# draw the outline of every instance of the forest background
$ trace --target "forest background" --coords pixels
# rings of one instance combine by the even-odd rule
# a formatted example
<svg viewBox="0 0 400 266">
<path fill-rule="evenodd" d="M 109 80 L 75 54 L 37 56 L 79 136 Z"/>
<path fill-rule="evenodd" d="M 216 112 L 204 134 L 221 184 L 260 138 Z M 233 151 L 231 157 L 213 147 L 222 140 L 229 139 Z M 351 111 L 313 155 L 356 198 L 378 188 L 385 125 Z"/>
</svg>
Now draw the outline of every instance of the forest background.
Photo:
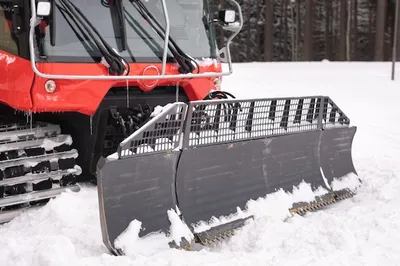
<svg viewBox="0 0 400 266">
<path fill-rule="evenodd" d="M 233 62 L 276 61 L 320 61 L 326 59 L 332 61 L 392 61 L 392 49 L 395 32 L 395 0 L 237 0 L 241 5 L 245 23 L 242 30 L 231 45 Z M 227 0 L 214 1 L 213 8 L 233 8 Z M 396 60 L 400 59 L 400 45 L 397 45 Z M 222 35 L 218 33 L 218 42 L 220 46 L 224 40 Z M 400 24 L 397 38 L 400 42 Z M 229 34 L 225 32 L 225 40 Z"/>
</svg>

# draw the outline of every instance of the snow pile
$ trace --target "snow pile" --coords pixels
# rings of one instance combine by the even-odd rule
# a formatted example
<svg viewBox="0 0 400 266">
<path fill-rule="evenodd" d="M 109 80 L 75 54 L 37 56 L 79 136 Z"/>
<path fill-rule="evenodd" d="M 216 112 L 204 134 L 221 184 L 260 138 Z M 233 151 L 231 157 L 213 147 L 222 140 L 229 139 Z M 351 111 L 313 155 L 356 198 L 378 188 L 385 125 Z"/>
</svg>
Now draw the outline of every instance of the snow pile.
<svg viewBox="0 0 400 266">
<path fill-rule="evenodd" d="M 353 191 L 358 189 L 361 181 L 359 177 L 354 174 L 349 174 L 341 178 L 339 179 L 341 180 L 336 179 L 332 182 L 331 187 L 334 190 L 339 190 L 347 188 L 353 190 Z"/>
<path fill-rule="evenodd" d="M 171 239 L 177 246 L 181 245 L 183 239 L 190 243 L 193 239 L 194 237 L 189 228 L 180 218 L 179 215 L 181 214 L 178 208 L 176 208 L 177 209 L 176 211 L 172 210 L 173 209 L 167 211 L 168 217 L 169 220 L 171 224 L 170 229 Z"/>
<path fill-rule="evenodd" d="M 38 244 L 34 250 L 34 255 L 32 260 L 33 266 L 48 266 L 57 265 L 62 266 L 77 265 L 79 262 L 76 255 L 75 247 L 67 237 L 61 236 L 49 236 L 39 240 Z M 62 247 L 62 249 L 59 248 Z"/>
<path fill-rule="evenodd" d="M 194 229 L 195 232 L 199 232 L 204 231 L 216 226 L 238 219 L 253 216 L 257 219 L 262 218 L 282 222 L 293 216 L 288 210 L 293 206 L 293 203 L 299 202 L 310 202 L 314 201 L 316 197 L 328 193 L 326 189 L 320 187 L 315 191 L 313 191 L 310 185 L 303 181 L 298 185 L 293 187 L 293 193 L 289 193 L 282 190 L 279 190 L 264 197 L 254 200 L 249 200 L 244 211 L 237 207 L 237 212 L 227 217 L 213 217 L 208 221 L 202 221 L 198 222 Z M 342 179 L 335 179 L 335 188 L 346 188 L 357 189 L 360 185 L 359 178 L 355 175 L 349 175 Z"/>
<path fill-rule="evenodd" d="M 400 116 L 398 101 L 400 97 L 399 81 L 390 81 L 390 63 L 264 63 L 238 64 L 234 66 L 235 74 L 224 79 L 224 90 L 228 90 L 238 97 L 275 97 L 311 95 L 329 95 L 351 119 L 351 123 L 358 126 L 353 148 L 354 163 L 362 182 L 355 197 L 330 206 L 326 210 L 286 219 L 291 202 L 301 198 L 311 200 L 314 195 L 306 184 L 301 184 L 292 195 L 279 191 L 263 199 L 249 201 L 246 210 L 238 210 L 237 217 L 254 214 L 256 219 L 248 222 L 231 240 L 197 252 L 188 252 L 170 249 L 168 243 L 175 235 L 154 234 L 142 239 L 137 240 L 138 222 L 132 222 L 127 231 L 126 238 L 119 238 L 119 245 L 126 245 L 126 256 L 118 257 L 111 256 L 102 243 L 98 209 L 97 190 L 93 187 L 85 187 L 78 193 L 65 193 L 39 210 L 26 212 L 11 222 L 0 227 L 0 266 L 65 265 L 93 266 L 112 265 L 147 265 L 151 266 L 166 265 L 241 265 L 398 265 L 400 260 L 400 211 L 400 178 L 400 128 L 396 122 Z M 359 182 L 353 174 L 331 185 L 336 189 L 346 185 L 354 185 Z M 217 217 L 210 222 L 225 222 L 230 217 Z M 186 231 L 174 230 L 174 234 L 184 235 Z M 206 227 L 207 223 L 197 225 Z M 172 220 L 177 217 L 172 213 Z"/>
<path fill-rule="evenodd" d="M 139 239 L 139 233 L 142 228 L 142 223 L 136 219 L 132 221 L 124 232 L 120 234 L 118 238 L 115 241 L 115 247 L 118 249 L 123 250 L 124 254 L 130 257 L 139 260 L 156 254 L 159 252 L 167 252 L 172 251 L 169 247 L 169 242 L 174 241 L 178 246 L 184 238 L 189 242 L 193 239 L 193 235 L 185 224 L 179 219 L 179 210 L 176 211 L 171 209 L 167 211 L 168 218 L 171 224 L 170 229 L 170 235 L 166 235 L 161 233 L 152 233 L 143 238 Z"/>
<path fill-rule="evenodd" d="M 133 250 L 137 249 L 137 242 L 139 239 L 139 233 L 142 227 L 142 222 L 139 221 L 135 219 L 135 220 L 131 221 L 130 223 L 124 232 L 120 234 L 118 238 L 116 239 L 114 244 L 116 248 L 121 250 L 125 252 L 129 252 L 129 248 Z"/>
<path fill-rule="evenodd" d="M 13 265 L 47 266 L 60 265 L 78 265 L 81 257 L 90 256 L 97 253 L 99 255 L 106 252 L 105 247 L 97 244 L 102 242 L 101 237 L 96 189 L 84 187 L 77 198 L 77 193 L 71 192 L 66 192 L 55 200 L 52 200 L 43 208 L 26 212 L 15 218 L 12 222 L 0 226 L 0 245 L 8 248 L 3 248 L 0 252 L 0 265 L 4 266 Z"/>
</svg>

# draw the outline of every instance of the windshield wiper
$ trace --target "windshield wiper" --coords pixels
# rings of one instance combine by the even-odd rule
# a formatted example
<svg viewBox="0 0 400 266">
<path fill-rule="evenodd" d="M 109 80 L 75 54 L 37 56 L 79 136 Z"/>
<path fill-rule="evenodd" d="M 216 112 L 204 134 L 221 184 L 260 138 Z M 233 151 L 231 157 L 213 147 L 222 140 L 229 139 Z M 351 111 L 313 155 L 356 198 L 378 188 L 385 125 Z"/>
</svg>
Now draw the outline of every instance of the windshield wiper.
<svg viewBox="0 0 400 266">
<path fill-rule="evenodd" d="M 114 74 L 121 75 L 128 69 L 126 75 L 128 75 L 130 71 L 130 67 L 128 63 L 124 64 L 124 59 L 102 38 L 100 34 L 94 26 L 90 22 L 87 17 L 83 14 L 81 10 L 77 7 L 69 0 L 59 0 L 66 8 L 66 10 L 72 17 L 76 19 L 87 32 L 90 37 L 105 59 L 109 66 L 109 74 L 114 75 Z M 93 35 L 96 34 L 97 38 Z M 86 22 L 86 26 L 84 22 Z"/>
<path fill-rule="evenodd" d="M 196 61 L 184 52 L 169 35 L 168 42 L 168 47 L 178 64 L 180 65 L 179 72 L 183 74 L 190 73 L 194 71 L 195 67 L 192 62 L 196 65 L 198 74 L 200 72 L 200 68 Z M 139 13 L 149 24 L 153 29 L 161 38 L 165 40 L 166 36 L 165 31 L 159 22 L 143 3 L 141 0 L 130 0 L 130 3 L 136 8 Z"/>
<path fill-rule="evenodd" d="M 112 6 L 114 7 L 110 7 L 109 0 L 101 0 L 101 3 L 104 7 L 112 9 L 112 13 L 116 13 L 117 15 L 118 24 L 119 32 L 121 40 L 121 50 L 124 51 L 127 49 L 127 39 L 125 22 L 125 18 L 123 2 L 122 0 L 114 1 L 113 0 Z M 112 14 L 112 19 L 114 23 L 114 17 Z"/>
<path fill-rule="evenodd" d="M 120 33 L 122 48 L 123 51 L 126 50 L 127 44 L 126 28 L 125 23 L 124 10 L 123 6 L 123 2 L 122 0 L 120 1 L 114 1 L 114 4 L 117 11 L 119 21 L 120 29 Z"/>
</svg>

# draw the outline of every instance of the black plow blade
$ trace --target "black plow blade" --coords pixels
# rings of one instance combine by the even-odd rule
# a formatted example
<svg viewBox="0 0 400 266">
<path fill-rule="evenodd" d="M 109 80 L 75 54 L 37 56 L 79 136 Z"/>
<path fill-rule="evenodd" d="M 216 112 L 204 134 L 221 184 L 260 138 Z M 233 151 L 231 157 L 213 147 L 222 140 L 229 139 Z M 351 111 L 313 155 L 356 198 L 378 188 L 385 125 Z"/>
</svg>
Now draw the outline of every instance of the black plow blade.
<svg viewBox="0 0 400 266">
<path fill-rule="evenodd" d="M 100 217 L 103 241 L 109 250 L 116 254 L 122 253 L 114 247 L 114 242 L 117 238 L 128 226 L 135 219 L 143 223 L 143 229 L 138 236 L 143 236 L 149 233 L 159 231 L 167 232 L 169 225 L 169 221 L 166 215 L 167 211 L 177 205 L 175 191 L 175 175 L 180 153 L 179 148 L 186 105 L 182 104 L 177 104 L 165 110 L 162 117 L 153 119 L 151 123 L 145 125 L 120 144 L 117 153 L 99 161 L 97 170 Z M 174 118 L 176 123 L 165 123 Z M 159 126 L 164 123 L 164 128 Z"/>
<path fill-rule="evenodd" d="M 357 174 L 352 161 L 351 149 L 356 127 L 350 125 L 350 121 L 329 97 L 321 96 L 310 97 L 263 99 L 198 101 L 188 104 L 174 103 L 121 143 L 117 155 L 112 158 L 101 160 L 98 166 L 98 182 L 101 222 L 104 242 L 111 251 L 118 254 L 114 246 L 115 239 L 126 229 L 130 222 L 136 219 L 142 223 L 141 237 L 153 232 L 168 233 L 171 224 L 167 217 L 167 211 L 178 207 L 181 213 L 181 219 L 194 231 L 194 225 L 202 221 L 208 221 L 214 217 L 228 216 L 239 209 L 245 209 L 248 201 L 264 197 L 279 190 L 292 193 L 295 186 L 306 183 L 316 195 L 314 201 L 296 202 L 289 211 L 301 215 L 309 211 L 314 211 L 354 195 L 350 188 L 335 190 L 334 183 L 351 174 Z M 204 245 L 230 237 L 236 229 L 243 226 L 249 218 L 239 219 L 195 234 L 194 242 Z M 189 249 L 191 243 L 187 242 L 183 248 Z M 320 189 L 325 191 L 322 195 Z"/>
</svg>

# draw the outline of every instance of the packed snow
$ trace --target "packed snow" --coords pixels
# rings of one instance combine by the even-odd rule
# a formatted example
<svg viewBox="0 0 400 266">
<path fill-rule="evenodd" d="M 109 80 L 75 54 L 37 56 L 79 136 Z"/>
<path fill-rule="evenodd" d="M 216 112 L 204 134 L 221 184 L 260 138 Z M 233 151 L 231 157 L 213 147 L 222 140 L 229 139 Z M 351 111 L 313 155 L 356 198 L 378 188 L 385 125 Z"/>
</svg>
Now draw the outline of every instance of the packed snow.
<svg viewBox="0 0 400 266">
<path fill-rule="evenodd" d="M 358 126 L 353 148 L 353 159 L 360 178 L 363 182 L 356 196 L 332 206 L 323 211 L 308 214 L 303 217 L 295 216 L 288 219 L 288 207 L 297 197 L 312 199 L 308 185 L 302 183 L 292 196 L 281 192 L 270 195 L 265 199 L 250 201 L 247 210 L 240 210 L 236 215 L 240 217 L 245 212 L 255 214 L 255 220 L 251 221 L 230 240 L 208 248 L 190 252 L 170 249 L 168 243 L 173 237 L 156 234 L 144 239 L 136 238 L 141 222 L 134 220 L 118 240 L 118 244 L 125 248 L 126 256 L 112 256 L 102 243 L 96 188 L 85 186 L 79 193 L 67 192 L 53 200 L 43 208 L 26 212 L 7 224 L 0 226 L 0 266 L 15 265 L 23 266 L 74 265 L 90 266 L 111 265 L 222 265 L 286 265 L 400 265 L 400 195 L 399 167 L 400 155 L 400 110 L 397 106 L 400 94 L 400 81 L 390 81 L 390 63 L 340 63 L 324 62 L 320 63 L 251 63 L 234 65 L 234 75 L 223 78 L 222 87 L 238 97 L 251 98 L 287 96 L 328 95 L 350 117 L 352 124 Z M 354 176 L 348 176 L 345 181 L 331 184 L 336 189 L 346 186 L 354 186 Z M 189 232 L 175 223 L 172 232 L 190 237 Z M 177 217 L 172 210 L 166 214 L 174 222 Z M 400 80 L 400 69 L 397 73 Z"/>
</svg>

